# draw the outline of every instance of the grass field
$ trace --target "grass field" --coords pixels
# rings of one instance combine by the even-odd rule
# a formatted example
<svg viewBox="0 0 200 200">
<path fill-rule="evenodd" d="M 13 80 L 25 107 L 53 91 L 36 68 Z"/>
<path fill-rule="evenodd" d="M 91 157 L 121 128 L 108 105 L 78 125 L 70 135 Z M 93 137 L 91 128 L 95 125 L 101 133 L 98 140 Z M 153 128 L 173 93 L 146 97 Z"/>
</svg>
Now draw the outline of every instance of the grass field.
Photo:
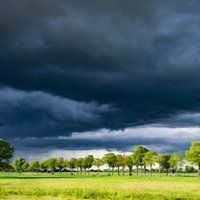
<svg viewBox="0 0 200 200">
<path fill-rule="evenodd" d="M 11 199 L 15 200 L 36 199 L 97 199 L 111 199 L 115 200 L 130 199 L 174 199 L 178 200 L 183 199 L 187 200 L 192 199 L 200 199 L 200 179 L 193 177 L 169 177 L 163 176 L 160 178 L 157 176 L 152 177 L 148 176 L 147 177 L 127 176 L 113 176 L 101 175 L 95 176 L 91 174 L 90 176 L 82 175 L 84 176 L 61 174 L 56 174 L 52 175 L 44 174 L 42 175 L 34 174 L 0 173 L 0 199 Z"/>
</svg>

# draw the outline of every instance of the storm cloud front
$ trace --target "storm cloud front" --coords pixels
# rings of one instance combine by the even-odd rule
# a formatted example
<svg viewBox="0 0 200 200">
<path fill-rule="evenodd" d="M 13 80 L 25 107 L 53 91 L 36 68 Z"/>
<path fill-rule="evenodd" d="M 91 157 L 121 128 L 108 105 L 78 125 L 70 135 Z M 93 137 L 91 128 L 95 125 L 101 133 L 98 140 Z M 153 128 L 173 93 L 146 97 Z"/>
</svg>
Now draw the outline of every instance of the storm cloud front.
<svg viewBox="0 0 200 200">
<path fill-rule="evenodd" d="M 162 152 L 183 151 L 189 147 L 191 141 L 200 139 L 200 59 L 199 55 L 200 45 L 200 3 L 196 0 L 185 1 L 177 0 L 163 2 L 156 0 L 105 0 L 64 0 L 52 1 L 42 0 L 38 1 L 14 0 L 8 0 L 1 3 L 0 14 L 0 136 L 11 142 L 16 149 L 16 154 L 26 154 L 26 156 L 52 151 L 91 150 L 101 150 L 132 151 L 136 145 L 143 145 Z"/>
</svg>

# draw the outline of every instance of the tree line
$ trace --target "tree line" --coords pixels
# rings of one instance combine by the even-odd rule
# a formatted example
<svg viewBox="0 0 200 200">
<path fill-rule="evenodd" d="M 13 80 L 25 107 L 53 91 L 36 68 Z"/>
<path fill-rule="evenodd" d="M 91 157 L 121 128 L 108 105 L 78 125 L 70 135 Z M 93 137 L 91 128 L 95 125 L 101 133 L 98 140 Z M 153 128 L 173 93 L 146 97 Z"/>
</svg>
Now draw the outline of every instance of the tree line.
<svg viewBox="0 0 200 200">
<path fill-rule="evenodd" d="M 90 173 L 92 166 L 96 166 L 98 174 L 101 170 L 100 167 L 104 165 L 108 166 L 107 172 L 112 175 L 116 170 L 118 175 L 124 175 L 127 169 L 130 176 L 132 175 L 133 167 L 137 174 L 138 175 L 146 174 L 147 171 L 150 171 L 151 177 L 154 170 L 158 172 L 160 176 L 162 171 L 168 175 L 169 172 L 173 172 L 177 175 L 182 166 L 184 161 L 186 161 L 192 164 L 197 165 L 198 169 L 198 175 L 200 178 L 200 141 L 196 141 L 192 142 L 189 150 L 185 151 L 185 155 L 175 152 L 171 154 L 164 154 L 151 151 L 145 147 L 141 146 L 137 146 L 134 151 L 134 152 L 128 155 L 122 154 L 115 154 L 111 152 L 107 153 L 101 158 L 96 158 L 95 159 L 93 155 L 89 155 L 83 158 L 73 158 L 69 159 L 59 158 L 50 158 L 41 162 L 34 160 L 28 163 L 24 157 L 17 158 L 14 162 L 10 164 L 10 159 L 12 158 L 14 150 L 9 143 L 2 139 L 0 139 L 0 170 L 3 171 L 28 172 L 49 172 L 53 173 L 57 171 L 58 172 L 70 171 L 72 174 L 76 172 L 80 174 L 85 173 Z M 193 172 L 196 170 L 191 166 L 186 166 L 185 172 Z M 157 166 L 155 169 L 155 163 Z"/>
</svg>

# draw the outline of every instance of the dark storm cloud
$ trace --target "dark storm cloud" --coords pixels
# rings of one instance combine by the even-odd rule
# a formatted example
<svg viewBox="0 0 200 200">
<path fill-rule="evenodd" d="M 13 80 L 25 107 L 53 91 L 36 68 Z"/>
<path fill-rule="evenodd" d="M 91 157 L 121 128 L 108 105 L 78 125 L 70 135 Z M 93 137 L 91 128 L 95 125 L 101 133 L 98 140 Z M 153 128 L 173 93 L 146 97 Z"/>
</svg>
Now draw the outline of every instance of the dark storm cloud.
<svg viewBox="0 0 200 200">
<path fill-rule="evenodd" d="M 200 43 L 199 20 L 200 16 L 199 12 L 200 6 L 197 0 L 185 1 L 178 0 L 163 2 L 156 0 L 109 0 L 105 1 L 99 0 L 64 0 L 52 1 L 42 0 L 38 1 L 14 0 L 8 0 L 0 4 L 0 86 L 9 88 L 6 94 L 5 89 L 1 89 L 1 101 L 0 134 L 5 137 L 26 137 L 55 136 L 69 135 L 73 132 L 79 132 L 107 128 L 111 130 L 146 124 L 157 123 L 175 127 L 180 126 L 198 126 L 199 122 L 197 118 L 200 107 L 200 62 L 199 55 Z M 6 98 L 8 92 L 12 92 L 11 96 Z M 113 142 L 110 146 L 116 146 Z"/>
<path fill-rule="evenodd" d="M 1 136 L 5 138 L 12 138 L 17 137 L 21 138 L 28 137 L 48 137 L 56 135 L 65 135 L 63 136 L 71 135 L 72 132 L 77 131 L 91 130 L 96 129 L 102 126 L 103 120 L 102 118 L 105 112 L 112 112 L 112 109 L 107 105 L 99 105 L 94 102 L 87 103 L 83 102 L 78 102 L 74 101 L 64 98 L 62 98 L 41 92 L 33 92 L 35 91 L 29 93 L 8 88 L 3 88 L 5 89 L 0 90 L 0 114 L 1 112 L 0 121 L 0 128 Z"/>
</svg>

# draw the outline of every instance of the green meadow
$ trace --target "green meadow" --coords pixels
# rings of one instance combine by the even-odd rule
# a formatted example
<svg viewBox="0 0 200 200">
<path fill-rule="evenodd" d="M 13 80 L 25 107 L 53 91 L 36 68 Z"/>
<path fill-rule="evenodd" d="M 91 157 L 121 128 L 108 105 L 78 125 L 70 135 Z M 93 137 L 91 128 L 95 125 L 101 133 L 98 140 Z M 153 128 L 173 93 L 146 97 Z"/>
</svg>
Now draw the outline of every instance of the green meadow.
<svg viewBox="0 0 200 200">
<path fill-rule="evenodd" d="M 109 176 L 106 174 L 94 175 L 96 174 L 85 175 L 53 174 L 48 174 L 4 173 L 0 173 L 0 199 L 11 199 L 15 200 L 36 199 L 51 199 L 55 200 L 62 199 L 111 199 L 115 200 L 132 199 L 173 199 L 179 200 L 183 199 L 187 200 L 191 199 L 200 199 L 200 179 L 194 176 L 184 177 L 180 176 L 178 177 L 162 175 L 160 178 L 157 174 L 151 177 L 149 175 L 140 177 L 135 175 L 131 176 Z"/>
</svg>

